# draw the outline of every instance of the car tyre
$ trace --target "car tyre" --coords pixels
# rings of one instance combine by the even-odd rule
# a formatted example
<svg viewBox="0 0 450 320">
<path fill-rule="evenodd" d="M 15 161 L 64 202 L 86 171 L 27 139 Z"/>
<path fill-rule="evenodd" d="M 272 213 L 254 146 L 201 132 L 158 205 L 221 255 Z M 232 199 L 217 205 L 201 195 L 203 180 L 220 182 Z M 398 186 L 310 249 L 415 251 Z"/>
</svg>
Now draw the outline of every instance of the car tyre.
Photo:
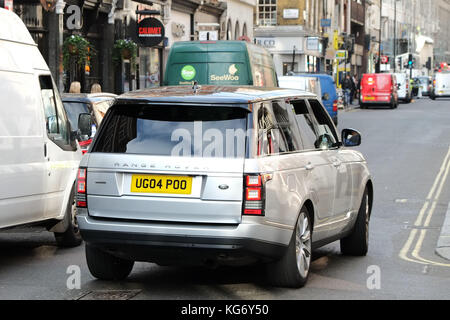
<svg viewBox="0 0 450 320">
<path fill-rule="evenodd" d="M 74 195 L 76 189 L 73 189 L 71 193 L 66 211 L 66 215 L 65 217 L 68 221 L 68 226 L 66 231 L 62 233 L 55 232 L 54 235 L 58 246 L 61 247 L 66 247 L 66 248 L 79 246 L 82 242 L 82 239 L 76 216 L 77 212 Z"/>
<path fill-rule="evenodd" d="M 368 252 L 369 238 L 369 231 L 370 211 L 371 211 L 368 192 L 366 187 L 363 197 L 355 225 L 350 235 L 340 240 L 341 251 L 344 255 L 355 256 L 366 256 Z"/>
<path fill-rule="evenodd" d="M 134 261 L 127 260 L 116 257 L 93 246 L 87 243 L 85 248 L 87 264 L 91 274 L 95 277 L 101 280 L 122 280 L 128 277 L 132 270 L 134 265 Z"/>
<path fill-rule="evenodd" d="M 278 261 L 268 264 L 266 269 L 268 278 L 271 284 L 278 287 L 297 288 L 303 287 L 306 283 L 309 275 L 309 271 L 312 259 L 312 225 L 310 215 L 307 209 L 303 208 L 298 218 L 292 238 L 288 247 L 283 257 Z"/>
</svg>

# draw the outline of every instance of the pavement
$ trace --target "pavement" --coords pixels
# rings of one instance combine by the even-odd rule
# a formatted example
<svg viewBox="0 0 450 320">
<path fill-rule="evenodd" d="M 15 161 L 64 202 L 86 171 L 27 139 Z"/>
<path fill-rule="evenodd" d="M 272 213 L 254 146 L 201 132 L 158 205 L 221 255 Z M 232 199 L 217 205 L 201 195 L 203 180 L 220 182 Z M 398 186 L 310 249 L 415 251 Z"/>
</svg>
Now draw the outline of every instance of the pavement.
<svg viewBox="0 0 450 320">
<path fill-rule="evenodd" d="M 446 215 L 445 220 L 441 229 L 441 233 L 438 240 L 436 251 L 436 253 L 440 256 L 445 259 L 450 260 L 450 202 L 449 204 Z"/>
</svg>

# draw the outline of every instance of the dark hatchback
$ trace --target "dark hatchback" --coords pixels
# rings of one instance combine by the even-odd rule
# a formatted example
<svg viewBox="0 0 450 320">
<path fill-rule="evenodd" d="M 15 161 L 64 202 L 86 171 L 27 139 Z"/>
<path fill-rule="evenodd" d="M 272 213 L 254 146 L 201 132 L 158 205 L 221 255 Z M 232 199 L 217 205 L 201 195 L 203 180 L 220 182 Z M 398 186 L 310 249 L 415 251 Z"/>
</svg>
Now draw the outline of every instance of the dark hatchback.
<svg viewBox="0 0 450 320">
<path fill-rule="evenodd" d="M 78 129 L 78 119 L 80 114 L 85 113 L 91 114 L 93 127 L 91 137 L 82 137 L 79 142 L 82 149 L 83 154 L 87 152 L 88 147 L 92 143 L 92 139 L 96 132 L 106 112 L 115 100 L 117 95 L 110 93 L 79 94 L 67 94 L 62 94 L 62 99 L 70 124 L 74 131 Z"/>
</svg>

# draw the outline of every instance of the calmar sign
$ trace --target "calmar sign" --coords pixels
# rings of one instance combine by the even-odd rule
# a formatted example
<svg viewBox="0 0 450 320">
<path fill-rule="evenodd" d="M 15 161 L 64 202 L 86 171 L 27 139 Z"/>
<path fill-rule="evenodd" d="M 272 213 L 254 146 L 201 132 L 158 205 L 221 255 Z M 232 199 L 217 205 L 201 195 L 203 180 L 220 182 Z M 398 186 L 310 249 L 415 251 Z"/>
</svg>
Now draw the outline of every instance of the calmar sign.
<svg viewBox="0 0 450 320">
<path fill-rule="evenodd" d="M 146 18 L 138 23 L 137 28 L 137 35 L 139 43 L 143 46 L 148 47 L 156 46 L 164 39 L 165 33 L 164 25 L 158 20 L 154 18 Z"/>
</svg>

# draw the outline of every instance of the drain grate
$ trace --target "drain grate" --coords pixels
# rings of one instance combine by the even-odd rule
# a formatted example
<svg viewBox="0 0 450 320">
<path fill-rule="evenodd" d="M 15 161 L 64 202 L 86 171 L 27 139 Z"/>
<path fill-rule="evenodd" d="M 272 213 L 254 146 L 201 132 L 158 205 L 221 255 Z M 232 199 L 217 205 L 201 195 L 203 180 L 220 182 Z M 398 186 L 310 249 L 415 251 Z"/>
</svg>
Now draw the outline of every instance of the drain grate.
<svg viewBox="0 0 450 320">
<path fill-rule="evenodd" d="M 140 290 L 96 290 L 87 293 L 84 295 L 78 298 L 77 300 L 127 300 L 131 299 L 136 296 L 142 291 Z"/>
</svg>

